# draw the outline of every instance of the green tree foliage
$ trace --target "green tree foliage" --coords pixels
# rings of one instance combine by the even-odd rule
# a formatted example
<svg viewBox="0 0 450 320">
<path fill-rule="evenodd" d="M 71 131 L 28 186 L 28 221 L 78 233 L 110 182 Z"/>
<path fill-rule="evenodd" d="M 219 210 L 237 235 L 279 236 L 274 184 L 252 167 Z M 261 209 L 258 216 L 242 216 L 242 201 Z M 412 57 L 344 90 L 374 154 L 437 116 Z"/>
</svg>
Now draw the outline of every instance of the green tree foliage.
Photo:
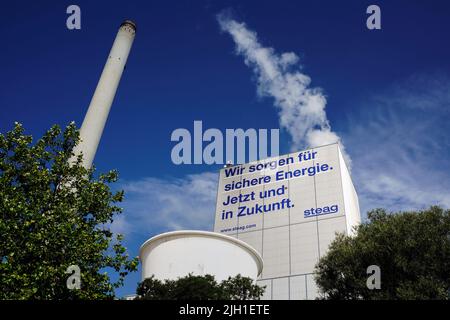
<svg viewBox="0 0 450 320">
<path fill-rule="evenodd" d="M 117 174 L 114 170 L 94 178 L 94 169 L 86 170 L 81 165 L 81 154 L 73 165 L 69 165 L 68 160 L 73 154 L 72 150 L 79 140 L 79 134 L 73 122 L 62 131 L 56 124 L 49 130 L 34 144 L 31 136 L 25 134 L 22 126 L 16 123 L 13 130 L 0 137 L 0 299 L 98 299 L 113 298 L 114 289 L 122 285 L 124 277 L 130 272 L 137 269 L 137 258 L 130 259 L 121 243 L 122 236 L 113 234 L 107 226 L 113 221 L 113 217 L 122 211 L 115 204 L 123 200 L 123 192 L 112 193 L 108 184 L 117 181 Z M 81 289 L 68 290 L 66 283 L 67 279 L 70 275 L 65 273 L 70 265 L 78 265 L 81 271 Z M 113 282 L 107 273 L 108 268 L 119 273 L 118 279 Z"/>
<path fill-rule="evenodd" d="M 354 237 L 339 235 L 331 245 L 327 254 L 321 258 L 316 267 L 316 280 L 326 299 L 449 299 L 450 279 L 450 210 L 444 210 L 439 207 L 434 206 L 426 210 L 388 214 L 384 209 L 377 209 L 368 213 L 368 222 L 362 224 L 356 229 L 357 233 Z M 368 278 L 367 267 L 371 265 L 378 265 L 381 270 L 381 289 L 368 290 L 366 283 Z"/>
<path fill-rule="evenodd" d="M 146 279 L 138 285 L 137 292 L 137 300 L 259 300 L 263 294 L 265 287 L 261 287 L 255 284 L 252 279 L 238 275 L 234 277 L 230 277 L 218 284 L 213 275 L 197 276 L 190 274 L 188 276 L 173 280 L 160 281 L 153 277 Z"/>
</svg>

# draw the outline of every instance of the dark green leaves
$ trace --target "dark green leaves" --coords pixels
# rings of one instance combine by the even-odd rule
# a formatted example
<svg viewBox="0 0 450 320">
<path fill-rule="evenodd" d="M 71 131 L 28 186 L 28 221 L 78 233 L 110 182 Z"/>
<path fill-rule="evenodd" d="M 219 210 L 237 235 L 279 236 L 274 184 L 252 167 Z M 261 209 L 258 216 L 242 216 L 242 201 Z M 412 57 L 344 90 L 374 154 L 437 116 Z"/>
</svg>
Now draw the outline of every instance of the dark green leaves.
<svg viewBox="0 0 450 320">
<path fill-rule="evenodd" d="M 24 134 L 23 126 L 16 124 L 13 130 L 4 135 L 0 134 L 0 251 L 2 262 L 0 266 L 0 299 L 96 299 L 113 298 L 114 288 L 121 285 L 126 274 L 137 269 L 137 259 L 129 259 L 121 243 L 123 237 L 115 237 L 107 226 L 122 209 L 114 205 L 123 200 L 123 192 L 112 193 L 108 184 L 117 181 L 117 172 L 112 171 L 95 178 L 94 169 L 87 170 L 81 166 L 81 155 L 75 163 L 70 165 L 68 161 L 73 154 L 72 150 L 79 140 L 78 130 L 72 122 L 63 131 L 56 125 L 49 130 L 34 145 L 32 137 Z M 64 272 L 71 265 L 78 265 L 81 270 L 81 290 L 68 290 L 66 284 L 66 279 L 70 276 Z M 111 268 L 119 272 L 119 279 L 113 284 L 108 275 L 104 273 L 105 268 Z"/>
<path fill-rule="evenodd" d="M 180 278 L 177 280 L 171 280 L 161 281 L 153 278 L 149 278 L 140 283 L 137 289 L 138 300 L 259 300 L 263 293 L 265 287 L 261 287 L 255 284 L 252 279 L 238 275 L 235 277 L 231 277 L 218 284 L 212 275 L 196 276 L 189 274 L 188 276 Z"/>
<path fill-rule="evenodd" d="M 450 279 L 450 241 L 447 236 L 450 231 L 450 210 L 444 210 L 439 207 L 434 206 L 426 210 L 389 214 L 383 209 L 372 210 L 368 215 L 369 221 L 359 226 L 355 237 L 349 237 L 341 235 L 331 244 L 328 252 L 320 261 L 316 267 L 316 279 L 326 298 L 331 299 L 449 299 Z M 381 290 L 369 290 L 366 285 L 367 275 L 366 270 L 369 265 L 378 265 L 381 270 Z"/>
</svg>

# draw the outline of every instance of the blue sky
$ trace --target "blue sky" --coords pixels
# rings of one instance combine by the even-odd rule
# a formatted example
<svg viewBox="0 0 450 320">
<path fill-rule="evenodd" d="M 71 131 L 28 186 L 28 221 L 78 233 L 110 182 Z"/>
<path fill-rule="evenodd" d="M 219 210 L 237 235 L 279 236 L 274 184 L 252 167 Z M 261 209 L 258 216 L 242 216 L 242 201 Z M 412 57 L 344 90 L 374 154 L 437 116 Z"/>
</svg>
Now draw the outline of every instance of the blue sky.
<svg viewBox="0 0 450 320">
<path fill-rule="evenodd" d="M 280 128 L 280 117 L 274 97 L 257 95 L 261 85 L 257 66 L 245 62 L 246 56 L 236 52 L 237 41 L 219 26 L 216 16 L 224 10 L 231 12 L 231 17 L 256 34 L 258 43 L 265 48 L 272 48 L 276 57 L 287 52 L 295 53 L 299 60 L 293 68 L 311 78 L 310 88 L 319 88 L 326 99 L 326 117 L 335 133 L 340 136 L 352 161 L 352 176 L 360 198 L 362 214 L 375 206 L 398 210 L 423 208 L 435 203 L 450 207 L 450 138 L 450 44 L 448 40 L 450 12 L 449 1 L 395 1 L 212 1 L 75 1 L 8 2 L 2 5 L 0 24 L 2 73 L 0 80 L 0 133 L 12 129 L 14 121 L 22 122 L 28 133 L 38 137 L 53 124 L 65 125 L 73 120 L 80 126 L 120 22 L 127 17 L 137 22 L 138 30 L 94 163 L 100 171 L 118 168 L 121 178 L 116 188 L 125 188 L 124 212 L 113 228 L 125 234 L 130 254 L 137 255 L 140 244 L 149 237 L 161 232 L 181 228 L 212 229 L 217 176 L 220 165 L 173 165 L 170 156 L 174 143 L 170 141 L 171 132 L 178 128 L 193 129 L 193 120 L 202 120 L 204 128 Z M 381 7 L 382 30 L 366 29 L 366 7 L 375 3 Z M 81 7 L 81 30 L 68 30 L 65 25 L 67 7 L 72 3 Z M 280 152 L 288 152 L 292 147 L 292 134 L 283 127 Z M 132 293 L 141 275 L 137 273 L 129 277 L 119 294 Z"/>
</svg>

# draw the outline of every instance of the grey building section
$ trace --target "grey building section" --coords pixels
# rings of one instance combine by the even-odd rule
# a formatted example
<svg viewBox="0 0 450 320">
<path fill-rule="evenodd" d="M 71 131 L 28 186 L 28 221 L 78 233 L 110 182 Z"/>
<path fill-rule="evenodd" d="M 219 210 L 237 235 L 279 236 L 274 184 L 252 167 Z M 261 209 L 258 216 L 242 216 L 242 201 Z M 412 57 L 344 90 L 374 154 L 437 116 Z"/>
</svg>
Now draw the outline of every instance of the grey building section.
<svg viewBox="0 0 450 320">
<path fill-rule="evenodd" d="M 213 230 L 235 237 L 246 242 L 255 248 L 262 255 L 264 262 L 263 272 L 258 282 L 267 287 L 263 299 L 286 299 L 295 300 L 314 299 L 319 295 L 313 276 L 314 267 L 321 256 L 325 254 L 337 231 L 350 235 L 354 226 L 360 223 L 358 198 L 338 143 L 242 165 L 244 172 L 241 176 L 225 177 L 225 169 L 221 169 L 217 200 L 215 226 Z M 261 213 L 237 217 L 238 208 L 243 206 L 251 207 L 257 204 L 265 205 L 268 210 L 276 203 L 280 203 L 284 199 L 290 199 L 293 205 L 289 208 L 286 207 Z M 222 204 L 231 196 L 245 195 L 252 192 L 263 195 L 270 190 L 277 190 L 281 193 L 281 188 L 285 188 L 284 194 L 262 199 L 256 196 L 255 200 L 226 205 Z M 271 175 L 271 182 L 232 191 L 224 191 L 225 184 Z M 283 166 L 278 166 L 261 171 L 248 173 L 250 166 L 285 159 L 287 163 L 289 158 L 298 160 Z M 304 173 L 285 180 L 276 181 L 277 174 L 296 171 Z M 336 212 L 328 212 L 318 215 L 307 215 L 304 211 L 317 211 L 317 207 L 323 210 L 337 208 Z M 325 164 L 329 170 L 309 175 L 312 170 L 307 168 L 322 168 Z M 315 153 L 313 159 L 298 161 L 300 153 L 306 155 Z M 224 219 L 223 211 L 230 211 L 234 213 L 233 218 Z"/>
</svg>

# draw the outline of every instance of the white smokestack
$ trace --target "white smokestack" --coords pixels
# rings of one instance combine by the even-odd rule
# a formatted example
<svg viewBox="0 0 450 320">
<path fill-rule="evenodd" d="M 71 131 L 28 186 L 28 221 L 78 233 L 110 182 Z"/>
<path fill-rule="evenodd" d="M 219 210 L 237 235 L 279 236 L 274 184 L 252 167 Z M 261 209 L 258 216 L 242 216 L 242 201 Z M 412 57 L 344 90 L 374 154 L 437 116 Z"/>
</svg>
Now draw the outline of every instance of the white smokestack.
<svg viewBox="0 0 450 320">
<path fill-rule="evenodd" d="M 82 151 L 83 155 L 83 161 L 82 163 L 85 168 L 90 168 L 92 164 L 108 115 L 119 83 L 132 45 L 135 37 L 136 29 L 136 25 L 132 21 L 126 20 L 121 25 L 115 39 L 99 81 L 91 101 L 80 131 L 80 136 L 81 140 L 74 150 L 75 157 L 70 160 L 74 162 L 76 158 Z"/>
</svg>

